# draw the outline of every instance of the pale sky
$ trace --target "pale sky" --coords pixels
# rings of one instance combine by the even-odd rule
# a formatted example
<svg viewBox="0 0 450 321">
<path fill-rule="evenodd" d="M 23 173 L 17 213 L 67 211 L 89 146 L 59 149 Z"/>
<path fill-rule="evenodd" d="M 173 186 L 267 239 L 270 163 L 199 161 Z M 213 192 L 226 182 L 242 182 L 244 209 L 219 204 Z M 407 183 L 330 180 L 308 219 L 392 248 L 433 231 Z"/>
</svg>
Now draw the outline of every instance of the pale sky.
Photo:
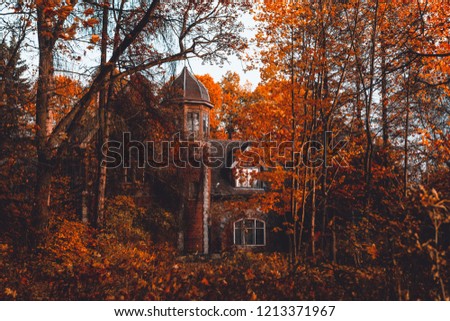
<svg viewBox="0 0 450 321">
<path fill-rule="evenodd" d="M 187 63 L 188 68 L 195 74 L 200 75 L 208 74 L 212 76 L 216 82 L 220 81 L 222 77 L 228 71 L 237 72 L 241 79 L 241 86 L 249 82 L 254 89 L 260 81 L 260 75 L 257 70 L 245 71 L 247 62 L 234 55 L 228 58 L 229 62 L 222 65 L 212 65 L 208 63 L 203 64 L 201 58 L 189 59 Z M 99 54 L 97 47 L 93 50 L 87 50 L 82 46 L 75 49 L 81 53 L 82 59 L 78 61 L 70 59 L 64 59 L 57 63 L 56 72 L 64 74 L 79 80 L 83 82 L 85 72 L 97 67 Z M 22 52 L 22 58 L 26 60 L 29 67 L 28 71 L 30 80 L 37 78 L 37 70 L 38 58 L 36 44 L 36 34 L 31 34 L 28 38 L 27 45 Z M 255 22 L 252 15 L 248 13 L 243 14 L 237 18 L 243 22 L 245 29 L 243 36 L 249 41 L 255 36 Z M 177 73 L 180 73 L 185 64 L 184 60 L 177 62 Z"/>
<path fill-rule="evenodd" d="M 230 62 L 223 65 L 218 65 L 202 64 L 201 59 L 189 59 L 188 67 L 194 74 L 201 75 L 208 74 L 212 76 L 216 82 L 220 81 L 223 75 L 225 75 L 227 71 L 237 72 L 240 77 L 242 86 L 243 85 L 248 82 L 252 84 L 252 88 L 256 87 L 260 80 L 260 75 L 258 70 L 245 71 L 247 62 L 235 56 L 229 57 Z M 243 14 L 240 18 L 245 27 L 244 37 L 249 41 L 255 36 L 255 22 L 251 14 Z M 177 70 L 178 74 L 185 65 L 183 61 L 178 62 Z"/>
<path fill-rule="evenodd" d="M 188 68 L 198 75 L 208 74 L 212 76 L 216 82 L 220 81 L 222 77 L 227 71 L 231 71 L 236 72 L 240 75 L 241 83 L 243 85 L 248 82 L 252 84 L 252 88 L 256 87 L 260 80 L 260 75 L 257 70 L 245 71 L 246 62 L 241 60 L 234 56 L 229 58 L 230 62 L 222 66 L 218 65 L 211 65 L 207 64 L 203 65 L 200 59 L 192 59 L 189 61 Z M 184 62 L 180 62 L 177 71 L 180 72 L 182 67 L 184 66 Z"/>
</svg>

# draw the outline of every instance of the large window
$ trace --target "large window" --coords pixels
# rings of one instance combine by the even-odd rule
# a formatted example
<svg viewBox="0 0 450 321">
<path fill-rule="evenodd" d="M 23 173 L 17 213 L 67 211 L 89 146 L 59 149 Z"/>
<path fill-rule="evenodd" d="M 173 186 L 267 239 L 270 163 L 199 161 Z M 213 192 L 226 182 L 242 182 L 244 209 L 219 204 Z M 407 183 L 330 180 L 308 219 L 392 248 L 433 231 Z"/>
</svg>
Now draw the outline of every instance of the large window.
<svg viewBox="0 0 450 321">
<path fill-rule="evenodd" d="M 258 174 L 259 170 L 258 168 L 242 168 L 244 169 L 240 169 L 238 174 L 235 180 L 235 184 L 237 188 L 254 188 L 256 189 L 261 188 L 261 182 L 258 181 L 255 176 Z"/>
<path fill-rule="evenodd" d="M 198 136 L 199 131 L 200 127 L 200 123 L 199 114 L 198 112 L 188 112 L 187 115 L 187 129 L 189 133 L 189 134 L 193 134 L 196 136 Z"/>
<path fill-rule="evenodd" d="M 242 246 L 265 246 L 265 222 L 261 220 L 257 219 L 242 219 L 234 222 L 234 244 Z"/>
</svg>

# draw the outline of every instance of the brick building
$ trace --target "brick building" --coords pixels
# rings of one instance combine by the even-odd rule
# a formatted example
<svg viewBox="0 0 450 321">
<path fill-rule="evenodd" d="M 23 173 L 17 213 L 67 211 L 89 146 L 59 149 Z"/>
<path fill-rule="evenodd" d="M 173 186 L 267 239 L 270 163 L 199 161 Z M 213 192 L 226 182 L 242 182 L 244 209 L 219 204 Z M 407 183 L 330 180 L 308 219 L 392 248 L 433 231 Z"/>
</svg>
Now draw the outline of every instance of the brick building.
<svg viewBox="0 0 450 321">
<path fill-rule="evenodd" d="M 190 162 L 186 168 L 178 167 L 176 172 L 179 191 L 178 195 L 180 228 L 178 243 L 179 250 L 188 253 L 201 253 L 205 254 L 232 250 L 238 248 L 257 250 L 281 249 L 273 246 L 285 243 L 280 237 L 271 232 L 272 226 L 280 223 L 254 208 L 236 209 L 231 211 L 225 206 L 225 202 L 236 200 L 245 201 L 250 197 L 258 193 L 264 193 L 266 187 L 264 183 L 255 179 L 254 174 L 264 169 L 258 166 L 242 168 L 237 170 L 238 163 L 235 158 L 235 151 L 249 148 L 248 143 L 234 140 L 214 140 L 210 139 L 209 117 L 212 106 L 207 88 L 185 67 L 181 73 L 171 84 L 171 94 L 167 104 L 175 109 L 176 123 L 182 131 L 182 138 L 189 142 L 190 147 L 195 146 L 196 148 L 187 148 L 188 152 L 186 159 L 203 159 L 198 165 L 195 161 Z"/>
<path fill-rule="evenodd" d="M 239 168 L 234 153 L 239 150 L 243 151 L 249 148 L 249 143 L 233 140 L 210 140 L 210 112 L 213 107 L 207 88 L 185 67 L 181 73 L 171 84 L 165 99 L 159 107 L 151 107 L 156 116 L 164 120 L 165 130 L 183 146 L 174 148 L 168 157 L 168 166 L 139 166 L 135 160 L 131 162 L 131 166 L 119 166 L 112 170 L 108 170 L 107 185 L 107 195 L 126 194 L 133 196 L 138 205 L 145 208 L 157 203 L 175 216 L 177 223 L 176 242 L 180 253 L 208 254 L 241 249 L 256 251 L 277 250 L 286 250 L 286 244 L 284 237 L 272 232 L 274 226 L 279 226 L 276 215 L 268 215 L 248 206 L 231 210 L 226 205 L 231 201 L 246 201 L 256 194 L 265 193 L 266 185 L 254 178 L 254 173 L 265 169 L 258 166 Z M 80 177 L 78 172 L 72 171 L 85 184 L 79 184 L 80 188 L 80 217 L 86 220 L 89 210 L 89 183 L 91 177 L 88 164 Z M 162 147 L 158 149 L 155 142 L 150 154 L 161 154 L 166 150 Z M 130 148 L 138 151 L 143 143 L 133 140 Z M 119 129 L 115 138 L 119 139 L 126 130 Z M 122 158 L 129 146 L 124 142 Z M 125 92 L 125 96 L 134 96 L 133 92 Z"/>
</svg>

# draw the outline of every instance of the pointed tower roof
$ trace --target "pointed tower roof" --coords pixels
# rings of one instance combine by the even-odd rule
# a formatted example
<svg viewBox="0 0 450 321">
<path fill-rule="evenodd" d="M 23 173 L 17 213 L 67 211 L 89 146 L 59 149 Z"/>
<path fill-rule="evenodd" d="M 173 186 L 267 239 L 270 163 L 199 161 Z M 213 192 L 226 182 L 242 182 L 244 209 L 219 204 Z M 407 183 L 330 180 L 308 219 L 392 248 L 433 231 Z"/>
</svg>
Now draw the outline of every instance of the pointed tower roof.
<svg viewBox="0 0 450 321">
<path fill-rule="evenodd" d="M 182 103 L 203 104 L 211 108 L 214 106 L 211 104 L 210 97 L 208 91 L 204 85 L 185 67 L 184 67 L 180 75 L 172 82 L 171 87 L 172 91 L 174 95 L 171 100 Z"/>
</svg>

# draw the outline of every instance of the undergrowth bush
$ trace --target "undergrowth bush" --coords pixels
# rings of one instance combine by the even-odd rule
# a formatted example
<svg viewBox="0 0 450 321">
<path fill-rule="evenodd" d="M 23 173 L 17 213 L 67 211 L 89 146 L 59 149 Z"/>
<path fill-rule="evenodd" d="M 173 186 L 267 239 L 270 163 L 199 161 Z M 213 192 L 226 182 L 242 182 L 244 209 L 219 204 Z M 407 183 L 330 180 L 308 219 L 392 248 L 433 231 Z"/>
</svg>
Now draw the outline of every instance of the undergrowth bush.
<svg viewBox="0 0 450 321">
<path fill-rule="evenodd" d="M 388 284 L 392 273 L 402 273 L 405 282 L 400 287 L 405 299 L 430 299 L 443 297 L 447 286 L 445 251 L 440 254 L 440 261 L 427 259 L 428 255 L 436 253 L 435 247 L 427 248 L 429 243 L 414 239 L 403 256 L 396 256 L 397 269 L 387 269 L 381 247 L 374 247 L 365 255 L 367 263 L 363 266 L 348 264 L 333 264 L 320 261 L 294 264 L 290 263 L 287 255 L 278 253 L 255 253 L 246 251 L 224 254 L 219 258 L 180 258 L 173 246 L 166 243 L 152 241 L 145 218 L 146 212 L 135 205 L 131 198 L 120 196 L 107 201 L 107 224 L 104 229 L 99 230 L 69 219 L 65 216 L 52 221 L 51 232 L 45 243 L 32 253 L 17 251 L 12 244 L 0 243 L 0 299 L 5 300 L 249 300 L 379 300 L 393 298 L 397 295 L 389 292 L 397 284 Z M 407 208 L 407 212 L 427 212 L 430 205 L 424 199 L 422 190 L 421 202 L 414 201 L 415 207 Z M 428 278 L 414 272 L 419 264 L 426 275 L 432 269 L 440 273 Z M 420 262 L 411 265 L 415 258 L 420 258 Z M 415 274 L 419 282 L 412 283 Z"/>
</svg>

